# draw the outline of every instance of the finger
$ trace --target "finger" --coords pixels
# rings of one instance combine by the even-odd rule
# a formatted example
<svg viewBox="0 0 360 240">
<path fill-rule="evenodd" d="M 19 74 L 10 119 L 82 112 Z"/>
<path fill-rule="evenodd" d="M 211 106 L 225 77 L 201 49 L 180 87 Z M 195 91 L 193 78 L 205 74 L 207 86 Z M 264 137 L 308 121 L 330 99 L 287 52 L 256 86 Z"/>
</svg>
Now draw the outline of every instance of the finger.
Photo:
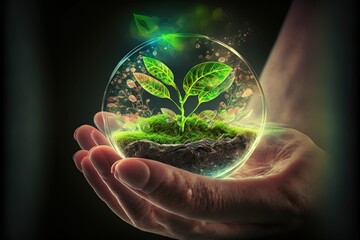
<svg viewBox="0 0 360 240">
<path fill-rule="evenodd" d="M 104 133 L 104 125 L 103 114 L 106 112 L 99 112 L 95 114 L 94 117 L 94 122 L 98 129 L 103 133 Z"/>
<path fill-rule="evenodd" d="M 81 150 L 77 151 L 73 156 L 73 159 L 75 164 L 79 171 L 82 171 L 82 167 L 81 163 L 82 159 L 88 155 L 88 151 L 86 150 Z"/>
<path fill-rule="evenodd" d="M 293 207 L 290 202 L 285 202 L 283 197 L 275 184 L 269 179 L 246 179 L 242 180 L 220 179 L 213 179 L 195 174 L 151 160 L 134 158 L 130 159 L 125 159 L 116 163 L 114 167 L 114 174 L 117 179 L 128 186 L 141 196 L 158 206 L 170 212 L 192 219 L 231 222 L 251 222 L 264 223 L 271 222 L 277 219 L 287 219 L 287 211 Z"/>
<path fill-rule="evenodd" d="M 101 200 L 103 200 L 112 211 L 123 220 L 128 223 L 131 224 L 131 222 L 122 208 L 119 204 L 117 200 L 99 176 L 97 172 L 92 165 L 89 158 L 85 157 L 81 162 L 83 173 L 86 179 L 91 186 L 94 190 Z"/>
<path fill-rule="evenodd" d="M 89 125 L 82 125 L 76 130 L 74 138 L 78 143 L 81 148 L 85 150 L 89 150 L 93 147 L 97 145 L 91 137 L 91 132 L 95 130 L 98 131 L 93 127 Z"/>
<path fill-rule="evenodd" d="M 105 125 L 110 129 L 118 129 L 119 127 L 118 122 L 117 124 L 116 120 L 119 116 L 115 114 L 108 112 L 99 112 L 94 115 L 94 122 L 98 129 L 103 133 L 105 133 Z"/>
<path fill-rule="evenodd" d="M 91 135 L 91 137 L 96 145 L 107 145 L 109 146 L 110 144 L 108 140 L 101 132 L 97 130 L 93 130 L 90 135 Z"/>
<path fill-rule="evenodd" d="M 138 196 L 117 180 L 111 172 L 111 167 L 114 163 L 120 159 L 120 156 L 115 152 L 113 148 L 106 146 L 99 146 L 92 149 L 89 154 L 91 161 L 99 174 L 108 187 L 116 197 L 123 208 L 127 215 L 131 220 L 134 226 L 138 228 L 146 231 L 159 232 L 163 232 L 164 228 L 155 221 L 154 214 L 154 206 L 144 199 Z"/>
</svg>

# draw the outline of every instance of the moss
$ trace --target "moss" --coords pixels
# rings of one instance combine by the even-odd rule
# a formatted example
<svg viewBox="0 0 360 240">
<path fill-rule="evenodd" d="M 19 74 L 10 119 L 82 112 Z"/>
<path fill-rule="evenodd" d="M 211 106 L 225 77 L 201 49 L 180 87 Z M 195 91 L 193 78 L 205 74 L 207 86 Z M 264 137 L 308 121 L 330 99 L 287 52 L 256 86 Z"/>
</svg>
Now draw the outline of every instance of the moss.
<svg viewBox="0 0 360 240">
<path fill-rule="evenodd" d="M 248 130 L 238 127 L 230 126 L 223 122 L 215 120 L 210 124 L 203 120 L 199 120 L 196 115 L 190 117 L 185 124 L 184 133 L 180 133 L 180 129 L 177 123 L 176 119 L 170 119 L 167 115 L 161 114 L 146 118 L 137 121 L 138 131 L 118 131 L 113 134 L 114 141 L 121 145 L 126 145 L 129 143 L 140 140 L 148 140 L 163 144 L 180 144 L 189 141 L 194 142 L 206 138 L 214 139 L 215 140 L 221 137 L 233 138 L 238 135 L 242 135 L 246 138 L 249 134 L 253 135 L 256 133 L 252 130 Z"/>
</svg>

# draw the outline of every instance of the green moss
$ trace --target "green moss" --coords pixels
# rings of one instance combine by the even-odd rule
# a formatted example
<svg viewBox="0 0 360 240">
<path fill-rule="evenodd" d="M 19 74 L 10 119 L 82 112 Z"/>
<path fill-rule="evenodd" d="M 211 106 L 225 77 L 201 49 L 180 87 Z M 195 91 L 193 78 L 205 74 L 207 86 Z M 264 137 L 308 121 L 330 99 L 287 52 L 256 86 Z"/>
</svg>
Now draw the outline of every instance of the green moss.
<svg viewBox="0 0 360 240">
<path fill-rule="evenodd" d="M 232 126 L 230 126 L 223 122 L 215 120 L 210 124 L 203 120 L 199 120 L 196 115 L 189 117 L 185 124 L 184 133 L 180 133 L 176 119 L 170 119 L 167 115 L 161 114 L 146 118 L 137 121 L 138 131 L 118 131 L 113 134 L 113 138 L 115 142 L 121 145 L 126 145 L 131 142 L 141 140 L 148 140 L 163 144 L 179 144 L 189 141 L 193 142 L 206 138 L 217 140 L 221 137 L 235 138 L 238 135 L 244 135 L 245 139 L 249 135 L 254 135 L 255 131 Z"/>
</svg>

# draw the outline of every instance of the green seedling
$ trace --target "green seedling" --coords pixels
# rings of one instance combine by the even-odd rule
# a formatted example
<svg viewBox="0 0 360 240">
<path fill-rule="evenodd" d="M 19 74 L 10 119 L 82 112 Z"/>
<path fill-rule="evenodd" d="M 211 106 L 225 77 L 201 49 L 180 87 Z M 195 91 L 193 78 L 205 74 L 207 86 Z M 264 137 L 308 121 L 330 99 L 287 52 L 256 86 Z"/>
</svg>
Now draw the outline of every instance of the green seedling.
<svg viewBox="0 0 360 240">
<path fill-rule="evenodd" d="M 180 132 L 184 134 L 185 123 L 189 118 L 198 108 L 203 103 L 208 102 L 214 99 L 229 88 L 233 83 L 235 77 L 228 77 L 233 69 L 226 64 L 218 62 L 204 62 L 196 65 L 190 69 L 184 77 L 183 84 L 184 95 L 182 95 L 174 80 L 174 74 L 165 64 L 158 60 L 148 57 L 143 57 L 144 65 L 151 76 L 144 74 L 145 73 L 134 72 L 133 75 L 135 79 L 142 87 L 145 90 L 156 97 L 168 99 L 175 104 L 176 108 L 180 111 L 179 117 L 173 116 L 180 128 Z M 184 105 L 190 96 L 197 96 L 198 104 L 186 117 Z M 166 85 L 173 87 L 177 93 L 178 97 L 178 103 L 170 96 L 170 92 Z M 166 111 L 169 116 L 169 111 L 162 109 L 162 112 Z"/>
</svg>

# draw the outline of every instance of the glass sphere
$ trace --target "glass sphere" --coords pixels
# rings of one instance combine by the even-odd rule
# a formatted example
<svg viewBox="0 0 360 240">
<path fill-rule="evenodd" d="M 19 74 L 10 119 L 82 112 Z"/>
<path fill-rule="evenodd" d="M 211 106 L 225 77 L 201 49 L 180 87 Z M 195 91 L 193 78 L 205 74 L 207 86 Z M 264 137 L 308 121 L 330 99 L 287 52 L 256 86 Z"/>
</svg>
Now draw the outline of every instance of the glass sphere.
<svg viewBox="0 0 360 240">
<path fill-rule="evenodd" d="M 112 145 L 122 158 L 139 157 L 159 161 L 194 173 L 212 177 L 226 177 L 241 167 L 256 147 L 260 139 L 265 124 L 266 112 L 264 96 L 256 75 L 252 68 L 242 56 L 231 47 L 215 39 L 206 36 L 195 34 L 167 34 L 143 43 L 131 51 L 118 63 L 111 76 L 104 95 L 102 107 L 105 133 Z"/>
</svg>

